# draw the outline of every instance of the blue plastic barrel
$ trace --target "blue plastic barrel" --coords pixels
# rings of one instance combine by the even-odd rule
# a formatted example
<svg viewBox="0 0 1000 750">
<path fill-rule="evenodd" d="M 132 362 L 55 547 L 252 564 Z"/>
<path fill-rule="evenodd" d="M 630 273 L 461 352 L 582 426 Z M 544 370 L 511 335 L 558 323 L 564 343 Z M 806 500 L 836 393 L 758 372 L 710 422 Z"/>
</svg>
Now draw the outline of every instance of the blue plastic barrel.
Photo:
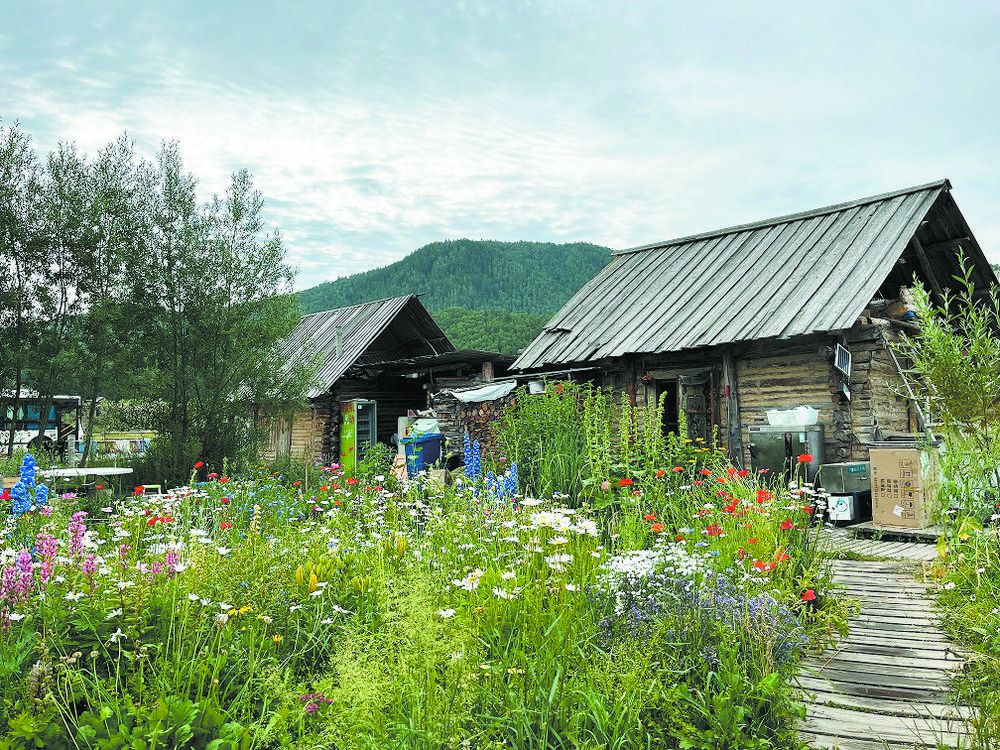
<svg viewBox="0 0 1000 750">
<path fill-rule="evenodd" d="M 435 463 L 440 459 L 443 442 L 443 434 L 430 434 L 412 437 L 405 437 L 401 439 L 405 451 L 407 474 L 410 478 Z"/>
</svg>

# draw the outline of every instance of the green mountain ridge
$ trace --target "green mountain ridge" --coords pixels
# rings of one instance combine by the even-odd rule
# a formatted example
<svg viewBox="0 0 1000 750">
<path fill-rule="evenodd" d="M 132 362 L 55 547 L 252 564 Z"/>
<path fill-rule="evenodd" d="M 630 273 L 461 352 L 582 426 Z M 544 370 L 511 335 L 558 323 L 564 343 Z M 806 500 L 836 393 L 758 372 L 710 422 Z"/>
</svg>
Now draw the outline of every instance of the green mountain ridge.
<svg viewBox="0 0 1000 750">
<path fill-rule="evenodd" d="M 298 293 L 304 312 L 308 313 L 413 293 L 422 294 L 422 302 L 430 311 L 456 306 L 471 310 L 500 310 L 538 315 L 552 315 L 575 292 L 611 260 L 610 249 L 588 243 L 570 243 L 564 244 L 461 239 L 432 243 L 420 248 L 396 263 L 320 284 Z"/>
<path fill-rule="evenodd" d="M 580 288 L 611 261 L 611 249 L 589 243 L 570 243 L 510 242 L 460 239 L 432 243 L 420 248 L 396 263 L 320 284 L 298 293 L 305 314 L 416 292 L 456 347 L 497 351 L 513 355 L 528 344 L 541 330 L 547 320 Z"/>
</svg>

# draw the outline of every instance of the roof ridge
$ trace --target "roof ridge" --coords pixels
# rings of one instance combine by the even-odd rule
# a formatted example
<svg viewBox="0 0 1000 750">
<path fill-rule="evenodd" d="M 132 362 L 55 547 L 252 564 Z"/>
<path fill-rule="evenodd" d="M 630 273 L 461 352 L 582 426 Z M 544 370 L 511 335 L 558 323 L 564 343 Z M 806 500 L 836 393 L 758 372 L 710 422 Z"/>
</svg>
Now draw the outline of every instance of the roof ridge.
<svg viewBox="0 0 1000 750">
<path fill-rule="evenodd" d="M 732 234 L 738 232 L 757 229 L 823 215 L 872 203 L 880 202 L 905 195 L 937 188 L 952 189 L 949 179 L 945 178 L 937 181 L 867 197 L 830 205 L 814 209 L 709 231 L 616 251 L 611 255 L 618 256 L 654 249 Z"/>
<path fill-rule="evenodd" d="M 412 293 L 401 295 L 362 302 L 331 309 L 317 311 L 305 314 L 301 317 L 304 319 L 319 315 L 325 315 L 336 312 L 348 310 L 354 308 L 359 308 L 368 305 L 379 304 L 391 301 L 406 299 L 413 297 L 418 297 L 419 295 Z"/>
</svg>

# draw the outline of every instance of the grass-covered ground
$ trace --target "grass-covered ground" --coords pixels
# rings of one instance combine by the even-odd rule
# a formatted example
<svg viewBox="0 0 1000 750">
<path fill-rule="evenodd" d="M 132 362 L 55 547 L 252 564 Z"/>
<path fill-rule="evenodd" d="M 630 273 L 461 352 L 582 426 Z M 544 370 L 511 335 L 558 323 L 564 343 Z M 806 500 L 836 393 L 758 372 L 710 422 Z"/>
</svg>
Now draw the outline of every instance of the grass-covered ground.
<svg viewBox="0 0 1000 750">
<path fill-rule="evenodd" d="M 0 597 L 0 687 L 6 719 L 4 747 L 372 747 L 768 747 L 794 744 L 786 731 L 796 712 L 784 684 L 802 650 L 827 638 L 840 615 L 828 598 L 810 495 L 767 486 L 706 452 L 696 463 L 666 464 L 645 476 L 616 478 L 599 512 L 563 497 L 525 497 L 498 483 L 490 493 L 475 478 L 444 488 L 419 480 L 402 487 L 377 462 L 353 479 L 332 465 L 310 484 L 265 474 L 229 478 L 196 468 L 191 485 L 159 497 L 139 494 L 82 512 L 79 498 L 55 496 L 5 522 Z"/>
</svg>

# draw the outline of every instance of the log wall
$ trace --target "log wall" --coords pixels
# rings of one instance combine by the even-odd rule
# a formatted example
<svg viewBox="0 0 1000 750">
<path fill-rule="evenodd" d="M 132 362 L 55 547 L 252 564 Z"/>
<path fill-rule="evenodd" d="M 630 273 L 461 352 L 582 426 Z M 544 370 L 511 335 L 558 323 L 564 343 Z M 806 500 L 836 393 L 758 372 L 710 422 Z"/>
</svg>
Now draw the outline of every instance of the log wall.
<svg viewBox="0 0 1000 750">
<path fill-rule="evenodd" d="M 310 457 L 319 458 L 322 448 L 322 430 L 329 412 L 322 404 L 317 407 L 298 411 L 291 415 L 278 417 L 267 423 L 271 434 L 261 456 L 264 461 L 273 461 L 288 456 L 299 458 Z"/>
<path fill-rule="evenodd" d="M 430 396 L 430 405 L 436 416 L 445 439 L 446 454 L 454 456 L 456 460 L 464 460 L 464 435 L 468 433 L 472 441 L 478 440 L 484 450 L 492 450 L 496 444 L 496 428 L 502 416 L 504 408 L 512 402 L 516 391 L 503 399 L 474 403 L 463 403 L 452 395 L 449 390 L 475 387 L 484 384 L 479 378 L 437 378 L 436 389 Z"/>
<path fill-rule="evenodd" d="M 745 345 L 735 350 L 735 389 L 738 401 L 744 465 L 749 465 L 747 425 L 767 424 L 766 411 L 773 409 L 787 409 L 805 405 L 819 410 L 819 423 L 825 426 L 826 462 L 867 461 L 869 444 L 890 432 L 909 432 L 912 428 L 912 413 L 906 398 L 901 395 L 902 381 L 885 344 L 896 337 L 889 327 L 860 323 L 840 336 L 823 334 L 779 342 L 772 340 Z M 675 356 L 647 354 L 633 376 L 623 363 L 612 371 L 614 391 L 628 395 L 631 385 L 638 408 L 655 398 L 655 386 L 642 383 L 642 375 L 652 373 L 657 379 L 713 373 L 714 403 L 706 396 L 706 420 L 714 426 L 714 435 L 720 447 L 726 448 L 727 401 L 722 373 L 722 349 L 714 348 Z M 841 401 L 837 389 L 841 376 L 833 366 L 833 349 L 838 342 L 844 344 L 852 353 L 851 401 Z"/>
</svg>

